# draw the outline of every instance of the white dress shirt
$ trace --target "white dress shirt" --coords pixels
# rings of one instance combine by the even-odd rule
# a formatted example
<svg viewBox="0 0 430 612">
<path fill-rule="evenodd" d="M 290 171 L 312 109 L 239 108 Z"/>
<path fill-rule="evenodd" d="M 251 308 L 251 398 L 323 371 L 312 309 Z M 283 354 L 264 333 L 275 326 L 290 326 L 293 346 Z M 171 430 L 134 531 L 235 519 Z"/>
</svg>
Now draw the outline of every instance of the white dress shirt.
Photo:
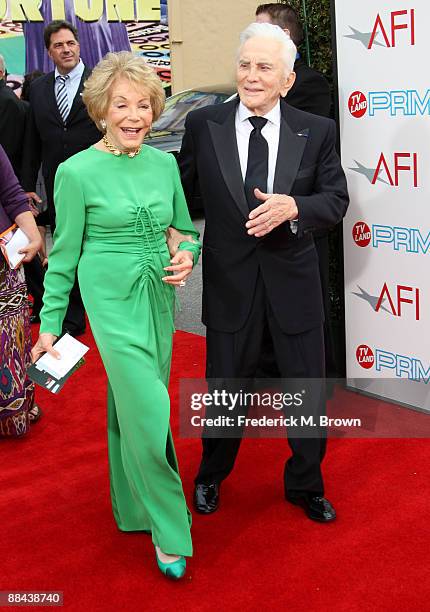
<svg viewBox="0 0 430 612">
<path fill-rule="evenodd" d="M 267 119 L 266 125 L 262 128 L 261 133 L 268 143 L 269 151 L 268 170 L 267 193 L 272 194 L 274 181 L 275 170 L 278 151 L 280 127 L 281 118 L 280 101 L 278 101 L 277 105 L 263 117 Z M 241 101 L 237 107 L 235 122 L 237 143 L 241 169 L 243 180 L 245 180 L 248 158 L 249 138 L 253 128 L 251 122 L 247 119 L 255 114 L 248 110 Z"/>
<path fill-rule="evenodd" d="M 68 105 L 69 113 L 78 90 L 79 86 L 85 67 L 81 59 L 80 59 L 79 63 L 68 73 L 69 78 L 65 82 L 65 88 L 67 93 Z M 55 84 L 55 93 L 57 98 L 58 89 L 60 82 L 56 80 L 58 76 L 63 76 L 56 67 L 54 72 Z"/>
<path fill-rule="evenodd" d="M 281 119 L 281 115 L 280 100 L 273 109 L 263 116 L 268 121 L 262 129 L 261 133 L 268 143 L 269 150 L 268 169 L 267 194 L 273 194 L 273 190 L 275 173 L 279 142 Z M 245 181 L 247 167 L 249 142 L 250 135 L 253 129 L 252 125 L 248 118 L 254 115 L 241 101 L 237 108 L 235 120 L 236 137 L 241 170 L 243 181 Z M 297 220 L 289 222 L 292 233 L 297 233 Z"/>
</svg>

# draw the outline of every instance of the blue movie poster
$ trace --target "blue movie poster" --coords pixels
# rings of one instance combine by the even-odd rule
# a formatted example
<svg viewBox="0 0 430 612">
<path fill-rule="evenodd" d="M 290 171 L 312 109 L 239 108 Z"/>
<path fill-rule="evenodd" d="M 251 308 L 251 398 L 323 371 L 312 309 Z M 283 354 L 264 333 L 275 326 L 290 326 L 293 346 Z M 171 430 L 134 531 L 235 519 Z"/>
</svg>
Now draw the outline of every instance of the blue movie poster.
<svg viewBox="0 0 430 612">
<path fill-rule="evenodd" d="M 46 73 L 53 70 L 53 64 L 46 51 L 43 40 L 43 30 L 46 24 L 53 19 L 66 19 L 77 27 L 80 42 L 81 56 L 85 65 L 91 68 L 109 51 L 130 50 L 144 57 L 155 68 L 165 87 L 169 89 L 171 80 L 167 10 L 167 0 L 123 0 L 117 3 L 112 0 L 90 0 L 86 2 L 75 0 L 27 0 L 23 3 L 16 0 L 0 0 L 0 54 L 4 57 L 8 75 L 8 85 L 18 90 L 24 74 L 39 70 Z"/>
</svg>

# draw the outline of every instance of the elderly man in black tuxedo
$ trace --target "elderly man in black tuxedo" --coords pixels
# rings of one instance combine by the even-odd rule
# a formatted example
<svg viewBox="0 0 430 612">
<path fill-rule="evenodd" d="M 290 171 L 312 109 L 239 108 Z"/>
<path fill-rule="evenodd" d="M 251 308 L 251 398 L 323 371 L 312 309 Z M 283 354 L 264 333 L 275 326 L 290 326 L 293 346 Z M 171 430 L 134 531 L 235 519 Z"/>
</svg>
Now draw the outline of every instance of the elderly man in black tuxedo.
<svg viewBox="0 0 430 612">
<path fill-rule="evenodd" d="M 55 64 L 55 70 L 37 79 L 31 84 L 29 97 L 30 109 L 26 129 L 23 154 L 22 185 L 32 198 L 38 199 L 35 190 L 38 172 L 41 164 L 46 188 L 49 222 L 53 233 L 55 229 L 55 210 L 53 198 L 54 179 L 59 164 L 98 141 L 102 136 L 89 116 L 81 98 L 84 83 L 90 72 L 81 61 L 77 30 L 73 25 L 65 21 L 52 21 L 44 30 L 45 44 L 49 54 Z M 64 329 L 76 336 L 85 330 L 85 314 L 77 281 L 70 295 L 69 307 L 64 322 Z"/>
<path fill-rule="evenodd" d="M 332 100 L 330 86 L 326 78 L 319 72 L 306 64 L 301 55 L 297 54 L 293 69 L 296 75 L 295 82 L 284 100 L 296 108 L 322 116 L 329 117 L 331 112 Z M 326 373 L 327 377 L 336 378 L 338 374 L 333 343 L 330 316 L 329 272 L 329 229 L 325 228 L 314 232 L 314 239 L 319 261 L 320 276 L 323 295 L 325 321 L 324 325 L 325 359 Z M 297 13 L 291 5 L 284 3 L 266 3 L 258 6 L 256 10 L 256 22 L 265 23 L 271 23 L 280 27 L 289 35 L 297 47 L 303 43 L 303 29 Z M 265 375 L 274 376 L 278 375 L 277 369 L 273 361 L 273 350 L 270 340 L 266 334 L 261 361 L 261 370 Z"/>
<path fill-rule="evenodd" d="M 345 213 L 348 203 L 347 185 L 335 148 L 336 127 L 333 121 L 300 111 L 280 101 L 294 83 L 295 74 L 292 70 L 297 49 L 288 35 L 277 26 L 257 22 L 242 32 L 237 64 L 237 82 L 239 98 L 225 104 L 198 109 L 188 115 L 179 161 L 186 197 L 191 200 L 198 191 L 203 199 L 206 222 L 203 247 L 203 321 L 207 327 L 207 378 L 216 380 L 253 379 L 258 365 L 264 328 L 268 327 L 273 343 L 278 367 L 283 378 L 324 378 L 323 306 L 317 256 L 312 231 L 339 223 Z M 288 436 L 293 454 L 285 466 L 285 493 L 288 501 L 302 506 L 310 518 L 324 522 L 335 519 L 335 510 L 325 497 L 320 463 L 325 453 L 325 437 L 321 431 L 313 437 Z M 195 508 L 203 514 L 218 509 L 220 483 L 232 471 L 241 438 L 203 438 L 203 456 L 195 482 Z"/>
</svg>

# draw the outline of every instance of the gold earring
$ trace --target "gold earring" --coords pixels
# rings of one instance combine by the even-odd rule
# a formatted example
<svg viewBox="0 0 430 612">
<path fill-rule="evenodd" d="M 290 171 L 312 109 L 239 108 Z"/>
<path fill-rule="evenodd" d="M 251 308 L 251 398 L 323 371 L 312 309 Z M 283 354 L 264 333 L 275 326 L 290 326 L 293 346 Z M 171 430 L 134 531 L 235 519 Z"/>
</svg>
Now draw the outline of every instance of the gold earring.
<svg viewBox="0 0 430 612">
<path fill-rule="evenodd" d="M 106 131 L 107 125 L 105 119 L 101 119 L 100 121 L 100 125 L 102 129 L 102 130 Z"/>
</svg>

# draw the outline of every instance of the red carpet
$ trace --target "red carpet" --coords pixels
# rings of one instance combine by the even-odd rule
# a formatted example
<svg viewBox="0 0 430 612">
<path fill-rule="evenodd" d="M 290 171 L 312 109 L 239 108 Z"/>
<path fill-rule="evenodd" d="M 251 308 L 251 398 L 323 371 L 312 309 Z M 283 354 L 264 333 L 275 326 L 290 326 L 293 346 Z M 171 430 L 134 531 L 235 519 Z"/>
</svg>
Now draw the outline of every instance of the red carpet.
<svg viewBox="0 0 430 612">
<path fill-rule="evenodd" d="M 428 478 L 430 447 L 428 440 L 331 440 L 324 465 L 327 495 L 338 511 L 338 521 L 327 526 L 310 522 L 300 509 L 283 502 L 282 473 L 288 446 L 281 440 L 245 440 L 233 475 L 222 485 L 222 509 L 211 517 L 194 516 L 193 535 L 195 550 L 186 579 L 178 583 L 168 582 L 157 570 L 149 536 L 119 533 L 114 523 L 109 500 L 104 401 L 106 381 L 96 349 L 89 351 L 86 366 L 77 372 L 58 397 L 39 390 L 38 399 L 45 414 L 26 439 L 0 443 L 1 473 L 0 549 L 1 553 L 0 590 L 62 590 L 65 610 L 99 611 L 231 610 L 252 611 L 278 608 L 293 611 L 427 610 L 429 593 L 428 552 L 430 538 Z M 174 431 L 176 427 L 178 377 L 196 377 L 204 375 L 204 338 L 178 331 L 175 337 L 172 386 Z M 192 479 L 200 456 L 199 440 L 177 440 L 177 448 L 186 494 L 191 503 Z M 82 340 L 94 347 L 89 333 Z"/>
</svg>

